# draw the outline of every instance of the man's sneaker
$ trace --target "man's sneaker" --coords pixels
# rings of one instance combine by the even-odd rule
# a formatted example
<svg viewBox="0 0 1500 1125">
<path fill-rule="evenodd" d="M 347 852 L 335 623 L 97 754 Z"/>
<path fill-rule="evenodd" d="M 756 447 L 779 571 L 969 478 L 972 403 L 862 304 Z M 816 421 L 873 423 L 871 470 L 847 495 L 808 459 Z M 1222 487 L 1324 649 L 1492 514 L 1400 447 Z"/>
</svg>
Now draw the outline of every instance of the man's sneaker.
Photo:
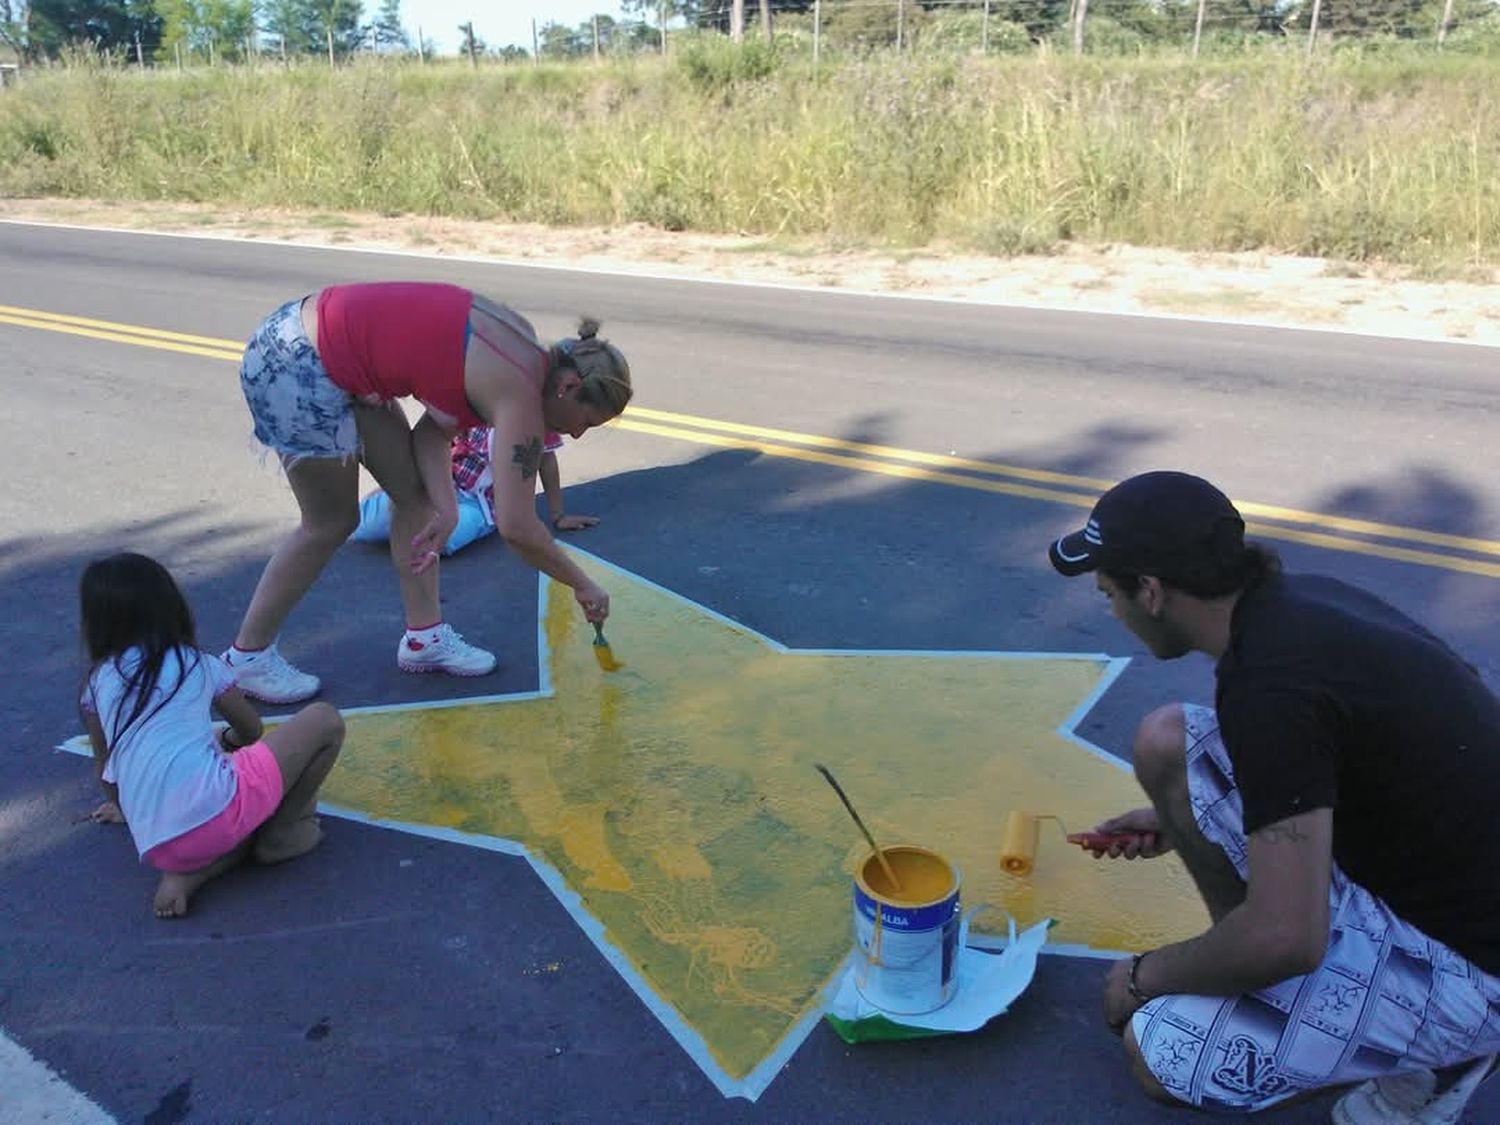
<svg viewBox="0 0 1500 1125">
<path fill-rule="evenodd" d="M 1458 1075 L 1443 1091 L 1437 1093 L 1438 1077 L 1432 1070 L 1422 1069 L 1383 1076 L 1366 1082 L 1344 1096 L 1335 1105 L 1331 1114 L 1334 1125 L 1455 1125 L 1475 1092 L 1488 1076 L 1496 1061 L 1496 1056 L 1490 1055 L 1450 1069 Z"/>
<path fill-rule="evenodd" d="M 238 687 L 247 696 L 272 704 L 289 704 L 309 699 L 320 691 L 321 683 L 317 677 L 297 669 L 283 658 L 274 643 L 257 653 L 247 653 L 234 649 L 224 652 L 223 658 L 235 672 Z"/>
<path fill-rule="evenodd" d="M 497 662 L 495 655 L 468 643 L 449 624 L 442 624 L 436 631 L 435 638 L 424 644 L 408 634 L 403 636 L 398 645 L 397 660 L 400 670 L 413 673 L 442 672 L 458 676 L 480 676 L 493 672 Z"/>
</svg>

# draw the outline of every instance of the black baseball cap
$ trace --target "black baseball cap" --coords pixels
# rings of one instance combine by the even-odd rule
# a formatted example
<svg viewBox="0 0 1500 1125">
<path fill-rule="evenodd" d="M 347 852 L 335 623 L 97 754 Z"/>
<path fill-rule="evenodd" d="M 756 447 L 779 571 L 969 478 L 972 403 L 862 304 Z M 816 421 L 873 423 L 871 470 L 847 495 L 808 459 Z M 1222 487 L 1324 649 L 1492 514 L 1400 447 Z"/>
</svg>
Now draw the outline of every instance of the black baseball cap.
<svg viewBox="0 0 1500 1125">
<path fill-rule="evenodd" d="M 1056 571 L 1071 577 L 1101 568 L 1136 574 L 1151 574 L 1165 578 L 1196 570 L 1199 565 L 1229 547 L 1243 546 L 1244 520 L 1223 492 L 1202 478 L 1176 471 L 1153 471 L 1120 482 L 1098 499 L 1084 528 L 1058 539 L 1049 549 L 1049 558 Z"/>
</svg>

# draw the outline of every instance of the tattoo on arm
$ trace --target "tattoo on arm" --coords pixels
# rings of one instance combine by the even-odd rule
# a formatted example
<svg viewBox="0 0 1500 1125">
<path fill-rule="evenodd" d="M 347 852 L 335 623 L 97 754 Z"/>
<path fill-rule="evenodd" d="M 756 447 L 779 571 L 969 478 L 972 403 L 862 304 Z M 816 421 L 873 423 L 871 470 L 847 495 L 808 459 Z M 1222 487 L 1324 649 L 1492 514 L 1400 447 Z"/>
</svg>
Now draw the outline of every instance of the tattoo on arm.
<svg viewBox="0 0 1500 1125">
<path fill-rule="evenodd" d="M 1308 834 L 1301 830 L 1294 821 L 1285 821 L 1276 823 L 1262 828 L 1258 834 L 1269 843 L 1300 843 L 1309 839 Z"/>
<path fill-rule="evenodd" d="M 529 481 L 536 477 L 543 452 L 541 439 L 533 436 L 528 443 L 513 445 L 513 463 L 517 465 L 523 479 Z"/>
</svg>

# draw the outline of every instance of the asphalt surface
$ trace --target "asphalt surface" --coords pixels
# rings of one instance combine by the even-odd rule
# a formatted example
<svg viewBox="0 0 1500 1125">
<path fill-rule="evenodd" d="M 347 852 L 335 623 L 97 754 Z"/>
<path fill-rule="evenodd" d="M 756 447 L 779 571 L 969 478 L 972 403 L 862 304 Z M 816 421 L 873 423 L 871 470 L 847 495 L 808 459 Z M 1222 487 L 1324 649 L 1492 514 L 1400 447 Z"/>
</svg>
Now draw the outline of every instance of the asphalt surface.
<svg viewBox="0 0 1500 1125">
<path fill-rule="evenodd" d="M 164 926 L 147 911 L 152 882 L 121 835 L 82 820 L 97 799 L 87 763 L 51 749 L 78 731 L 77 575 L 89 557 L 128 546 L 160 557 L 186 586 L 206 648 L 227 644 L 265 559 L 295 511 L 278 473 L 256 463 L 232 363 L 0 322 L 0 650 L 7 654 L 0 713 L 0 1028 L 120 1121 L 884 1121 L 1147 1122 L 1177 1117 L 1138 1095 L 1097 1012 L 1103 962 L 1050 955 L 1013 1011 L 971 1037 L 849 1048 L 820 1025 L 756 1102 L 724 1098 L 609 966 L 521 859 L 335 820 L 320 851 L 285 869 L 237 871 L 205 890 L 188 920 Z M 1200 471 L 1239 499 L 1469 538 L 1500 539 L 1499 365 L 1491 349 L 1337 335 L 650 279 L 451 260 L 0 224 L 0 305 L 240 341 L 279 303 L 338 280 L 438 279 L 465 284 L 516 306 L 552 337 L 587 310 L 632 357 L 642 407 L 1104 480 L 1155 467 Z M 1159 665 L 1109 617 L 1089 582 L 1057 579 L 1042 558 L 1046 542 L 1082 521 L 1077 507 L 610 428 L 568 448 L 562 465 L 570 509 L 604 517 L 580 546 L 792 647 L 1101 652 L 1139 657 L 1078 728 L 1082 736 L 1125 756 L 1135 718 L 1161 701 L 1209 699 L 1212 671 L 1201 658 Z M 343 707 L 470 695 L 473 684 L 397 673 L 391 655 L 401 624 L 388 562 L 377 549 L 343 550 L 288 624 L 283 650 L 325 678 L 325 695 Z M 1460 568 L 1278 541 L 1289 568 L 1334 573 L 1375 590 L 1447 638 L 1495 684 L 1500 681 L 1500 583 Z M 486 694 L 535 688 L 535 577 L 492 539 L 444 564 L 447 614 L 468 636 L 503 652 Z M 1500 1089 L 1485 1089 L 1468 1120 L 1500 1119 Z M 1326 1121 L 1328 1098 L 1265 1119 Z"/>
</svg>

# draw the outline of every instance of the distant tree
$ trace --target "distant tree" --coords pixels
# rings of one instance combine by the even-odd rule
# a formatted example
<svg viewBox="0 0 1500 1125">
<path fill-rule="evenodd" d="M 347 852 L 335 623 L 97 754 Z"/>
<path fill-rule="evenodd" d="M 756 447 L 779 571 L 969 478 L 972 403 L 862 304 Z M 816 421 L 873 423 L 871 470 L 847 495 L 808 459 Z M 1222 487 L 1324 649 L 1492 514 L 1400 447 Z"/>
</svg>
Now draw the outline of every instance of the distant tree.
<svg viewBox="0 0 1500 1125">
<path fill-rule="evenodd" d="M 102 51 L 117 51 L 133 59 L 138 36 L 143 52 L 155 54 L 160 44 L 162 21 L 148 0 L 33 0 L 27 37 L 30 49 L 48 57 L 56 57 L 65 46 L 76 43 L 88 44 Z"/>
<path fill-rule="evenodd" d="M 160 45 L 156 53 L 161 58 L 174 57 L 179 48 L 184 54 L 220 58 L 243 58 L 246 45 L 254 33 L 254 14 L 251 0 L 153 0 L 162 21 Z"/>
<path fill-rule="evenodd" d="M 29 6 L 26 0 L 0 0 L 0 48 L 5 48 L 19 59 L 24 59 L 28 57 L 29 44 L 27 31 L 29 22 Z"/>
<path fill-rule="evenodd" d="M 1377 36 L 1407 36 L 1435 34 L 1435 19 L 1430 21 L 1422 14 L 1427 5 L 1425 0 L 1322 0 L 1319 12 L 1319 31 L 1335 36 L 1358 38 Z M 1304 3 L 1298 6 L 1291 25 L 1305 31 L 1310 26 L 1312 3 Z"/>
<path fill-rule="evenodd" d="M 511 63 L 528 61 L 531 57 L 530 53 L 524 48 L 514 44 L 510 44 L 496 49 L 492 52 L 494 56 L 504 62 Z"/>
<path fill-rule="evenodd" d="M 377 50 L 382 49 L 409 52 L 412 48 L 412 42 L 402 23 L 400 9 L 400 0 L 381 0 L 381 5 L 375 20 L 370 29 L 373 42 Z"/>
<path fill-rule="evenodd" d="M 592 34 L 591 27 L 586 33 L 584 28 L 570 28 L 554 21 L 549 21 L 539 28 L 538 38 L 540 55 L 544 58 L 557 59 L 575 58 L 592 51 Z"/>
</svg>

